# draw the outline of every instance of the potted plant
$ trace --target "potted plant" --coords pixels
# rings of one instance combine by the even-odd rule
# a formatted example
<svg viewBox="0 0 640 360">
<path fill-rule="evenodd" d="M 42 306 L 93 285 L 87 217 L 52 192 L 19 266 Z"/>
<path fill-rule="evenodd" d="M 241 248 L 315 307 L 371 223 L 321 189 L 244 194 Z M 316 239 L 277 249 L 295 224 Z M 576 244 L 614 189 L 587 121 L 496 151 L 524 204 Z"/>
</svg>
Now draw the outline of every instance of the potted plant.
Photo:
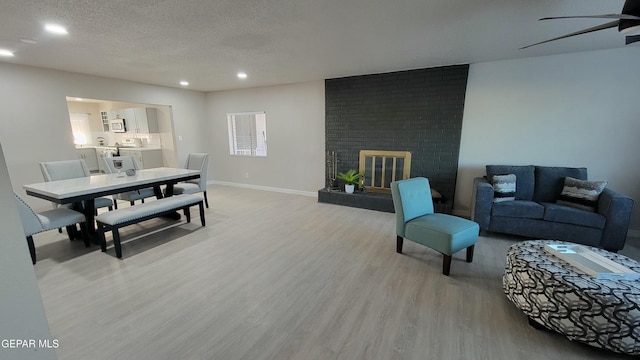
<svg viewBox="0 0 640 360">
<path fill-rule="evenodd" d="M 355 184 L 357 184 L 359 180 L 362 176 L 362 174 L 358 173 L 353 169 L 349 169 L 346 173 L 342 173 L 342 172 L 337 175 L 337 178 L 345 182 L 345 192 L 350 194 L 354 192 L 355 186 Z"/>
</svg>

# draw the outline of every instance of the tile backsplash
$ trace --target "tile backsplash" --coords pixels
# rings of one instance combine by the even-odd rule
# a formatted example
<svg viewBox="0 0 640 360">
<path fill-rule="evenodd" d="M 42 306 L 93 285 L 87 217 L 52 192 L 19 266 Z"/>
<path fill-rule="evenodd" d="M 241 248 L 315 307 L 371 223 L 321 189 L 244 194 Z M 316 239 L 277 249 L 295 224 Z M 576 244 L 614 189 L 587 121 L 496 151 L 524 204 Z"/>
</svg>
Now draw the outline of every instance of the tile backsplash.
<svg viewBox="0 0 640 360">
<path fill-rule="evenodd" d="M 111 146 L 115 145 L 115 143 L 122 144 L 124 139 L 135 138 L 140 138 L 142 141 L 143 147 L 161 147 L 161 143 L 160 134 L 155 133 L 153 134 L 140 134 L 134 135 L 126 133 L 99 132 L 97 133 L 93 133 L 91 140 L 87 145 L 99 145 L 98 137 L 104 138 L 104 144 Z"/>
</svg>

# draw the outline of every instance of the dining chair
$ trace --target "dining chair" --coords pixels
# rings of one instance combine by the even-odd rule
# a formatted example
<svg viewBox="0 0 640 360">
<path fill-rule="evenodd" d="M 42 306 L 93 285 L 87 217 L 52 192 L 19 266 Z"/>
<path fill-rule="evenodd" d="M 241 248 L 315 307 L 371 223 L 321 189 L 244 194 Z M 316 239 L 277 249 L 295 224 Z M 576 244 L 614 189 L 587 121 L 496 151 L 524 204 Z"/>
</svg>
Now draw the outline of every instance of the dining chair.
<svg viewBox="0 0 640 360">
<path fill-rule="evenodd" d="M 138 171 L 139 167 L 133 156 L 116 156 L 114 157 L 106 157 L 103 159 L 105 163 L 107 172 L 110 173 L 115 173 L 122 172 L 123 174 L 128 170 Z M 153 188 L 144 188 L 142 189 L 113 195 L 114 208 L 117 209 L 117 200 L 128 201 L 132 207 L 137 199 L 144 203 L 144 198 L 156 197 L 156 195 Z M 119 161 L 121 165 L 119 169 L 115 166 Z"/>
<path fill-rule="evenodd" d="M 35 245 L 32 236 L 38 233 L 59 228 L 66 227 L 68 231 L 70 240 L 77 238 L 76 224 L 80 224 L 81 230 L 86 248 L 90 246 L 88 238 L 85 219 L 85 215 L 74 210 L 62 207 L 38 213 L 33 210 L 21 197 L 14 192 L 15 200 L 21 220 L 33 264 L 36 263 Z"/>
<path fill-rule="evenodd" d="M 45 162 L 40 163 L 41 171 L 45 181 L 52 181 L 70 179 L 90 176 L 90 172 L 87 165 L 83 159 L 78 159 L 74 160 L 69 160 Z M 94 199 L 94 204 L 97 214 L 97 209 L 106 207 L 109 211 L 113 209 L 113 202 L 111 199 L 104 197 Z"/>
<path fill-rule="evenodd" d="M 433 249 L 443 254 L 443 274 L 449 276 L 450 268 L 453 254 L 466 248 L 466 262 L 472 262 L 474 249 L 479 233 L 479 225 L 473 221 L 447 214 L 435 213 L 428 178 L 419 177 L 391 182 L 392 197 L 396 216 L 396 232 L 397 236 L 396 253 L 402 253 L 403 239 L 407 239 Z"/>
<path fill-rule="evenodd" d="M 173 193 L 177 195 L 180 194 L 191 194 L 201 192 L 203 192 L 204 199 L 206 208 L 209 208 L 207 194 L 207 183 L 208 161 L 208 153 L 189 153 L 185 166 L 186 169 L 195 170 L 200 170 L 200 178 L 179 183 L 173 186 Z"/>
</svg>

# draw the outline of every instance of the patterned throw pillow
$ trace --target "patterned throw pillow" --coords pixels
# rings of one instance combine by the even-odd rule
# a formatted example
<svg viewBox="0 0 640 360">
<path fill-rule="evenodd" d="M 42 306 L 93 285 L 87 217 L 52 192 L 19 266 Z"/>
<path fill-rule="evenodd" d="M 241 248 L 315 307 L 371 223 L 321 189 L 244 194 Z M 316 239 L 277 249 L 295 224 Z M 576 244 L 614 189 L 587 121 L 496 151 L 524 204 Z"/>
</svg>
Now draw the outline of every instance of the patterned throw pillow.
<svg viewBox="0 0 640 360">
<path fill-rule="evenodd" d="M 596 210 L 599 196 L 605 188 L 608 182 L 603 181 L 589 181 L 566 177 L 564 181 L 564 187 L 560 196 L 556 202 L 558 204 L 569 206 L 593 212 L 597 211 Z"/>
<path fill-rule="evenodd" d="M 508 174 L 506 175 L 493 175 L 492 181 L 494 192 L 494 202 L 498 202 L 509 201 L 515 200 L 516 184 L 516 174 Z"/>
</svg>

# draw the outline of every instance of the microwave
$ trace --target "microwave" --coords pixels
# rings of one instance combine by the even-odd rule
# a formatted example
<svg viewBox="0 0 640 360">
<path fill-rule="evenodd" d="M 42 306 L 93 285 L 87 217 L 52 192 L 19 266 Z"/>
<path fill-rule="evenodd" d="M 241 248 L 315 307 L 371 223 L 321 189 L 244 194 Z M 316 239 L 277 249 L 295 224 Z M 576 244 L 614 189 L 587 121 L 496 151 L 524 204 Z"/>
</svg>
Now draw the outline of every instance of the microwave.
<svg viewBox="0 0 640 360">
<path fill-rule="evenodd" d="M 110 120 L 110 130 L 111 132 L 122 133 L 126 132 L 126 124 L 125 119 L 114 119 Z"/>
</svg>

